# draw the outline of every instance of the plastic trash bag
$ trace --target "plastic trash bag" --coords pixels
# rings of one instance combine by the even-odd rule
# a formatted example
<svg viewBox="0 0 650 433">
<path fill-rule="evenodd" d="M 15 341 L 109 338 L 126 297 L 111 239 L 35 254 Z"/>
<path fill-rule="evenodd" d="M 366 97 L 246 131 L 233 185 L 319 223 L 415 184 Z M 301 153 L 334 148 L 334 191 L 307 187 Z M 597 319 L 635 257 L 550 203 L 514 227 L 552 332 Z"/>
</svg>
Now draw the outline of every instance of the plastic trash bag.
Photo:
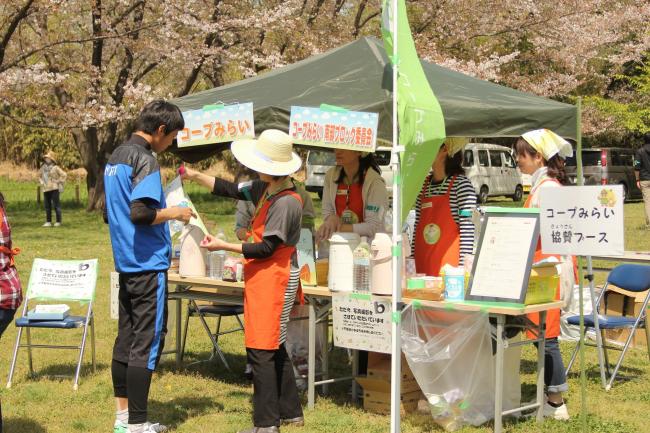
<svg viewBox="0 0 650 433">
<path fill-rule="evenodd" d="M 402 317 L 402 348 L 410 368 L 427 399 L 434 421 L 448 431 L 454 431 L 466 425 L 478 426 L 493 418 L 495 397 L 495 371 L 491 345 L 490 328 L 487 314 L 479 312 L 436 311 L 409 307 L 404 310 Z"/>
<path fill-rule="evenodd" d="M 290 314 L 290 320 L 287 326 L 287 336 L 285 346 L 293 365 L 297 388 L 302 392 L 307 389 L 308 362 L 309 344 L 309 305 L 294 305 Z M 319 323 L 316 327 L 316 370 L 317 374 L 321 370 L 322 362 L 322 346 L 327 340 L 326 333 L 325 335 L 327 323 Z"/>
</svg>

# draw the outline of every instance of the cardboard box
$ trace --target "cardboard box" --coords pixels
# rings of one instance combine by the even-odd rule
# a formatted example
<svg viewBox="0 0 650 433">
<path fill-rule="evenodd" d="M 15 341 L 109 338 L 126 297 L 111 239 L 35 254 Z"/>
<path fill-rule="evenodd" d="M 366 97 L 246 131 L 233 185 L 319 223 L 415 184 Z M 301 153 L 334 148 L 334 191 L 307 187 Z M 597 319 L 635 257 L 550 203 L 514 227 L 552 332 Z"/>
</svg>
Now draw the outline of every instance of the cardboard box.
<svg viewBox="0 0 650 433">
<path fill-rule="evenodd" d="M 364 409 L 371 412 L 382 414 L 390 414 L 390 393 L 366 390 L 364 388 Z M 404 414 L 413 412 L 417 409 L 418 401 L 422 398 L 422 394 L 419 390 L 408 393 L 400 394 L 400 412 Z"/>
<path fill-rule="evenodd" d="M 391 382 L 391 355 L 373 352 L 369 352 L 368 359 L 367 377 L 363 377 L 357 378 L 357 381 L 363 389 L 364 401 L 364 409 L 374 412 L 384 414 L 390 412 Z M 418 401 L 422 395 L 421 391 L 403 355 L 402 356 L 401 392 L 400 393 L 402 413 L 408 413 L 416 410 Z"/>
<path fill-rule="evenodd" d="M 605 295 L 605 315 L 636 317 L 639 313 L 646 296 L 647 292 L 636 293 L 625 290 L 609 284 L 607 293 Z M 605 335 L 608 342 L 620 346 L 624 345 L 630 335 L 631 329 L 618 329 L 614 330 L 605 330 Z M 650 330 L 650 322 L 646 320 L 646 326 L 636 330 L 635 334 L 630 346 L 645 349 L 647 345 L 646 333 Z"/>
</svg>

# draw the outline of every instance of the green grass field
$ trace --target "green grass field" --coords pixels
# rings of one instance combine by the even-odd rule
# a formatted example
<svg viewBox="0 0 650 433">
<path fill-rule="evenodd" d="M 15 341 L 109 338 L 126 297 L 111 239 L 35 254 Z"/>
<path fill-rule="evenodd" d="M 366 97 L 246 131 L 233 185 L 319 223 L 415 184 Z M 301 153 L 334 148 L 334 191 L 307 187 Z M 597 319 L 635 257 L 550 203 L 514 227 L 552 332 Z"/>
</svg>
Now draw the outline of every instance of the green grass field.
<svg viewBox="0 0 650 433">
<path fill-rule="evenodd" d="M 99 214 L 85 212 L 82 205 L 74 202 L 74 188 L 68 188 L 63 196 L 63 226 L 59 228 L 41 228 L 45 215 L 35 202 L 35 184 L 11 182 L 0 176 L 0 189 L 6 196 L 15 245 L 23 250 L 16 260 L 25 287 L 34 257 L 58 259 L 99 258 L 100 267 L 95 308 L 98 370 L 93 374 L 89 368 L 89 353 L 82 372 L 79 390 L 73 393 L 71 378 L 59 379 L 52 375 L 72 374 L 76 354 L 71 351 L 35 351 L 36 378 L 28 377 L 26 352 L 21 352 L 12 389 L 0 389 L 6 433 L 26 433 L 111 432 L 114 414 L 110 368 L 111 352 L 117 325 L 109 316 L 109 274 L 113 267 L 108 231 Z M 242 333 L 235 333 L 222 338 L 220 342 L 229 359 L 234 372 L 229 374 L 220 363 L 204 364 L 175 371 L 172 357 L 164 357 L 153 381 L 150 396 L 150 419 L 170 425 L 176 432 L 232 432 L 250 425 L 252 386 L 241 377 L 245 362 Z M 621 372 L 625 379 L 617 381 L 612 391 L 606 393 L 600 386 L 594 350 L 587 351 L 588 432 L 616 433 L 641 432 L 648 431 L 645 415 L 650 409 L 650 366 L 647 352 L 638 349 L 630 351 Z M 330 395 L 317 398 L 315 410 L 305 412 L 306 426 L 302 428 L 285 428 L 286 432 L 387 432 L 389 417 L 367 413 L 349 403 L 349 383 L 330 387 Z M 580 432 L 580 389 L 578 375 L 572 374 L 569 379 L 570 390 L 566 397 L 573 419 L 566 423 L 553 421 L 537 424 L 533 421 L 508 421 L 505 430 L 509 432 Z M 190 194 L 211 228 L 222 227 L 227 234 L 232 234 L 234 203 L 218 200 L 190 186 Z M 650 249 L 647 232 L 641 230 L 642 206 L 638 203 L 625 205 L 627 249 Z M 209 341 L 195 319 L 191 322 L 185 362 L 208 358 L 210 349 Z M 523 400 L 531 400 L 534 392 L 534 352 L 527 348 L 523 353 L 522 368 Z M 16 334 L 15 327 L 11 326 L 1 340 L 0 361 L 0 378 L 6 379 Z M 402 431 L 410 433 L 440 431 L 426 415 L 410 415 L 403 418 Z M 73 343 L 79 331 L 42 331 L 33 333 L 35 342 L 50 341 Z M 337 371 L 342 373 L 348 368 L 344 350 L 335 350 L 331 357 Z M 463 432 L 490 432 L 490 424 L 479 428 L 463 428 Z M 562 350 L 567 361 L 573 344 L 562 344 Z M 173 328 L 173 314 L 168 327 Z M 171 334 L 167 341 L 173 343 Z"/>
</svg>

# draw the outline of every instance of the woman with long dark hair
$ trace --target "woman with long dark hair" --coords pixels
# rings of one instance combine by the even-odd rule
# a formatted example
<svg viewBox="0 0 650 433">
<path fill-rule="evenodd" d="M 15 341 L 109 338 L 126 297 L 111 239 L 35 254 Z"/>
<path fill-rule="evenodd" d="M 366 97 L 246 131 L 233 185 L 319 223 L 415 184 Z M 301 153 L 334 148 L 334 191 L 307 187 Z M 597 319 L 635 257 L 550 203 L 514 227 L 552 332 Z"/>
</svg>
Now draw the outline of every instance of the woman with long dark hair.
<svg viewBox="0 0 650 433">
<path fill-rule="evenodd" d="M 518 165 L 522 173 L 532 175 L 530 193 L 523 207 L 538 208 L 540 191 L 547 188 L 556 188 L 567 184 L 567 179 L 564 167 L 564 160 L 573 153 L 570 143 L 548 129 L 540 129 L 526 133 L 516 142 L 515 149 Z M 559 348 L 558 337 L 560 333 L 560 309 L 548 311 L 546 322 L 545 343 L 545 380 L 547 400 L 543 410 L 545 417 L 551 417 L 560 420 L 569 420 L 569 415 L 561 394 L 569 389 L 566 380 L 565 369 Z M 571 293 L 572 288 L 575 277 L 571 258 L 556 258 L 562 262 L 561 268 L 562 272 L 556 293 L 556 299 L 563 299 L 567 293 Z M 541 243 L 538 243 L 534 258 L 534 263 L 552 256 L 541 253 Z M 539 315 L 535 313 L 529 315 L 529 319 L 535 323 L 539 323 Z M 534 333 L 528 332 L 529 338 L 537 338 Z"/>
</svg>

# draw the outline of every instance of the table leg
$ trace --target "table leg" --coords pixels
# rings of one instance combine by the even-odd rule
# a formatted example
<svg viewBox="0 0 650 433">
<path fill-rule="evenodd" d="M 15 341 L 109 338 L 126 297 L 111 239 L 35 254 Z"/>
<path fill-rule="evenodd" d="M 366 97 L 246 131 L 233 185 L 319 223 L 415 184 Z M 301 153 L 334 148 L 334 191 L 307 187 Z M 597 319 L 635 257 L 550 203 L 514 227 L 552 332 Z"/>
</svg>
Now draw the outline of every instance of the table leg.
<svg viewBox="0 0 650 433">
<path fill-rule="evenodd" d="M 308 350 L 308 408 L 313 410 L 315 401 L 315 372 L 316 364 L 315 360 L 316 354 L 316 309 L 313 300 L 308 304 L 309 316 Z"/>
<path fill-rule="evenodd" d="M 176 368 L 180 371 L 182 362 L 181 359 L 181 333 L 182 311 L 182 301 L 179 297 L 176 300 L 175 326 L 176 330 L 175 347 L 175 354 Z"/>
<path fill-rule="evenodd" d="M 545 365 L 545 328 L 547 311 L 541 311 L 539 314 L 539 334 L 540 340 L 538 344 L 538 357 L 537 361 L 538 365 L 537 390 L 536 401 L 539 405 L 536 418 L 538 422 L 543 422 L 544 391 L 545 383 L 544 385 Z"/>
<path fill-rule="evenodd" d="M 359 375 L 359 350 L 352 350 L 352 374 L 353 378 L 352 383 L 352 405 L 356 405 L 358 400 L 358 396 L 359 388 L 355 378 Z"/>
<path fill-rule="evenodd" d="M 505 316 L 500 314 L 496 316 L 497 321 L 496 340 L 496 355 L 495 388 L 495 401 L 494 424 L 494 433 L 502 433 L 503 392 L 503 379 L 504 357 L 504 347 L 503 334 L 505 323 Z"/>
<path fill-rule="evenodd" d="M 320 344 L 321 355 L 322 379 L 324 380 L 329 379 L 329 373 L 328 350 L 329 318 L 326 314 L 319 326 L 321 337 L 321 346 Z M 328 385 L 324 384 L 323 387 L 323 394 L 328 394 Z"/>
</svg>

